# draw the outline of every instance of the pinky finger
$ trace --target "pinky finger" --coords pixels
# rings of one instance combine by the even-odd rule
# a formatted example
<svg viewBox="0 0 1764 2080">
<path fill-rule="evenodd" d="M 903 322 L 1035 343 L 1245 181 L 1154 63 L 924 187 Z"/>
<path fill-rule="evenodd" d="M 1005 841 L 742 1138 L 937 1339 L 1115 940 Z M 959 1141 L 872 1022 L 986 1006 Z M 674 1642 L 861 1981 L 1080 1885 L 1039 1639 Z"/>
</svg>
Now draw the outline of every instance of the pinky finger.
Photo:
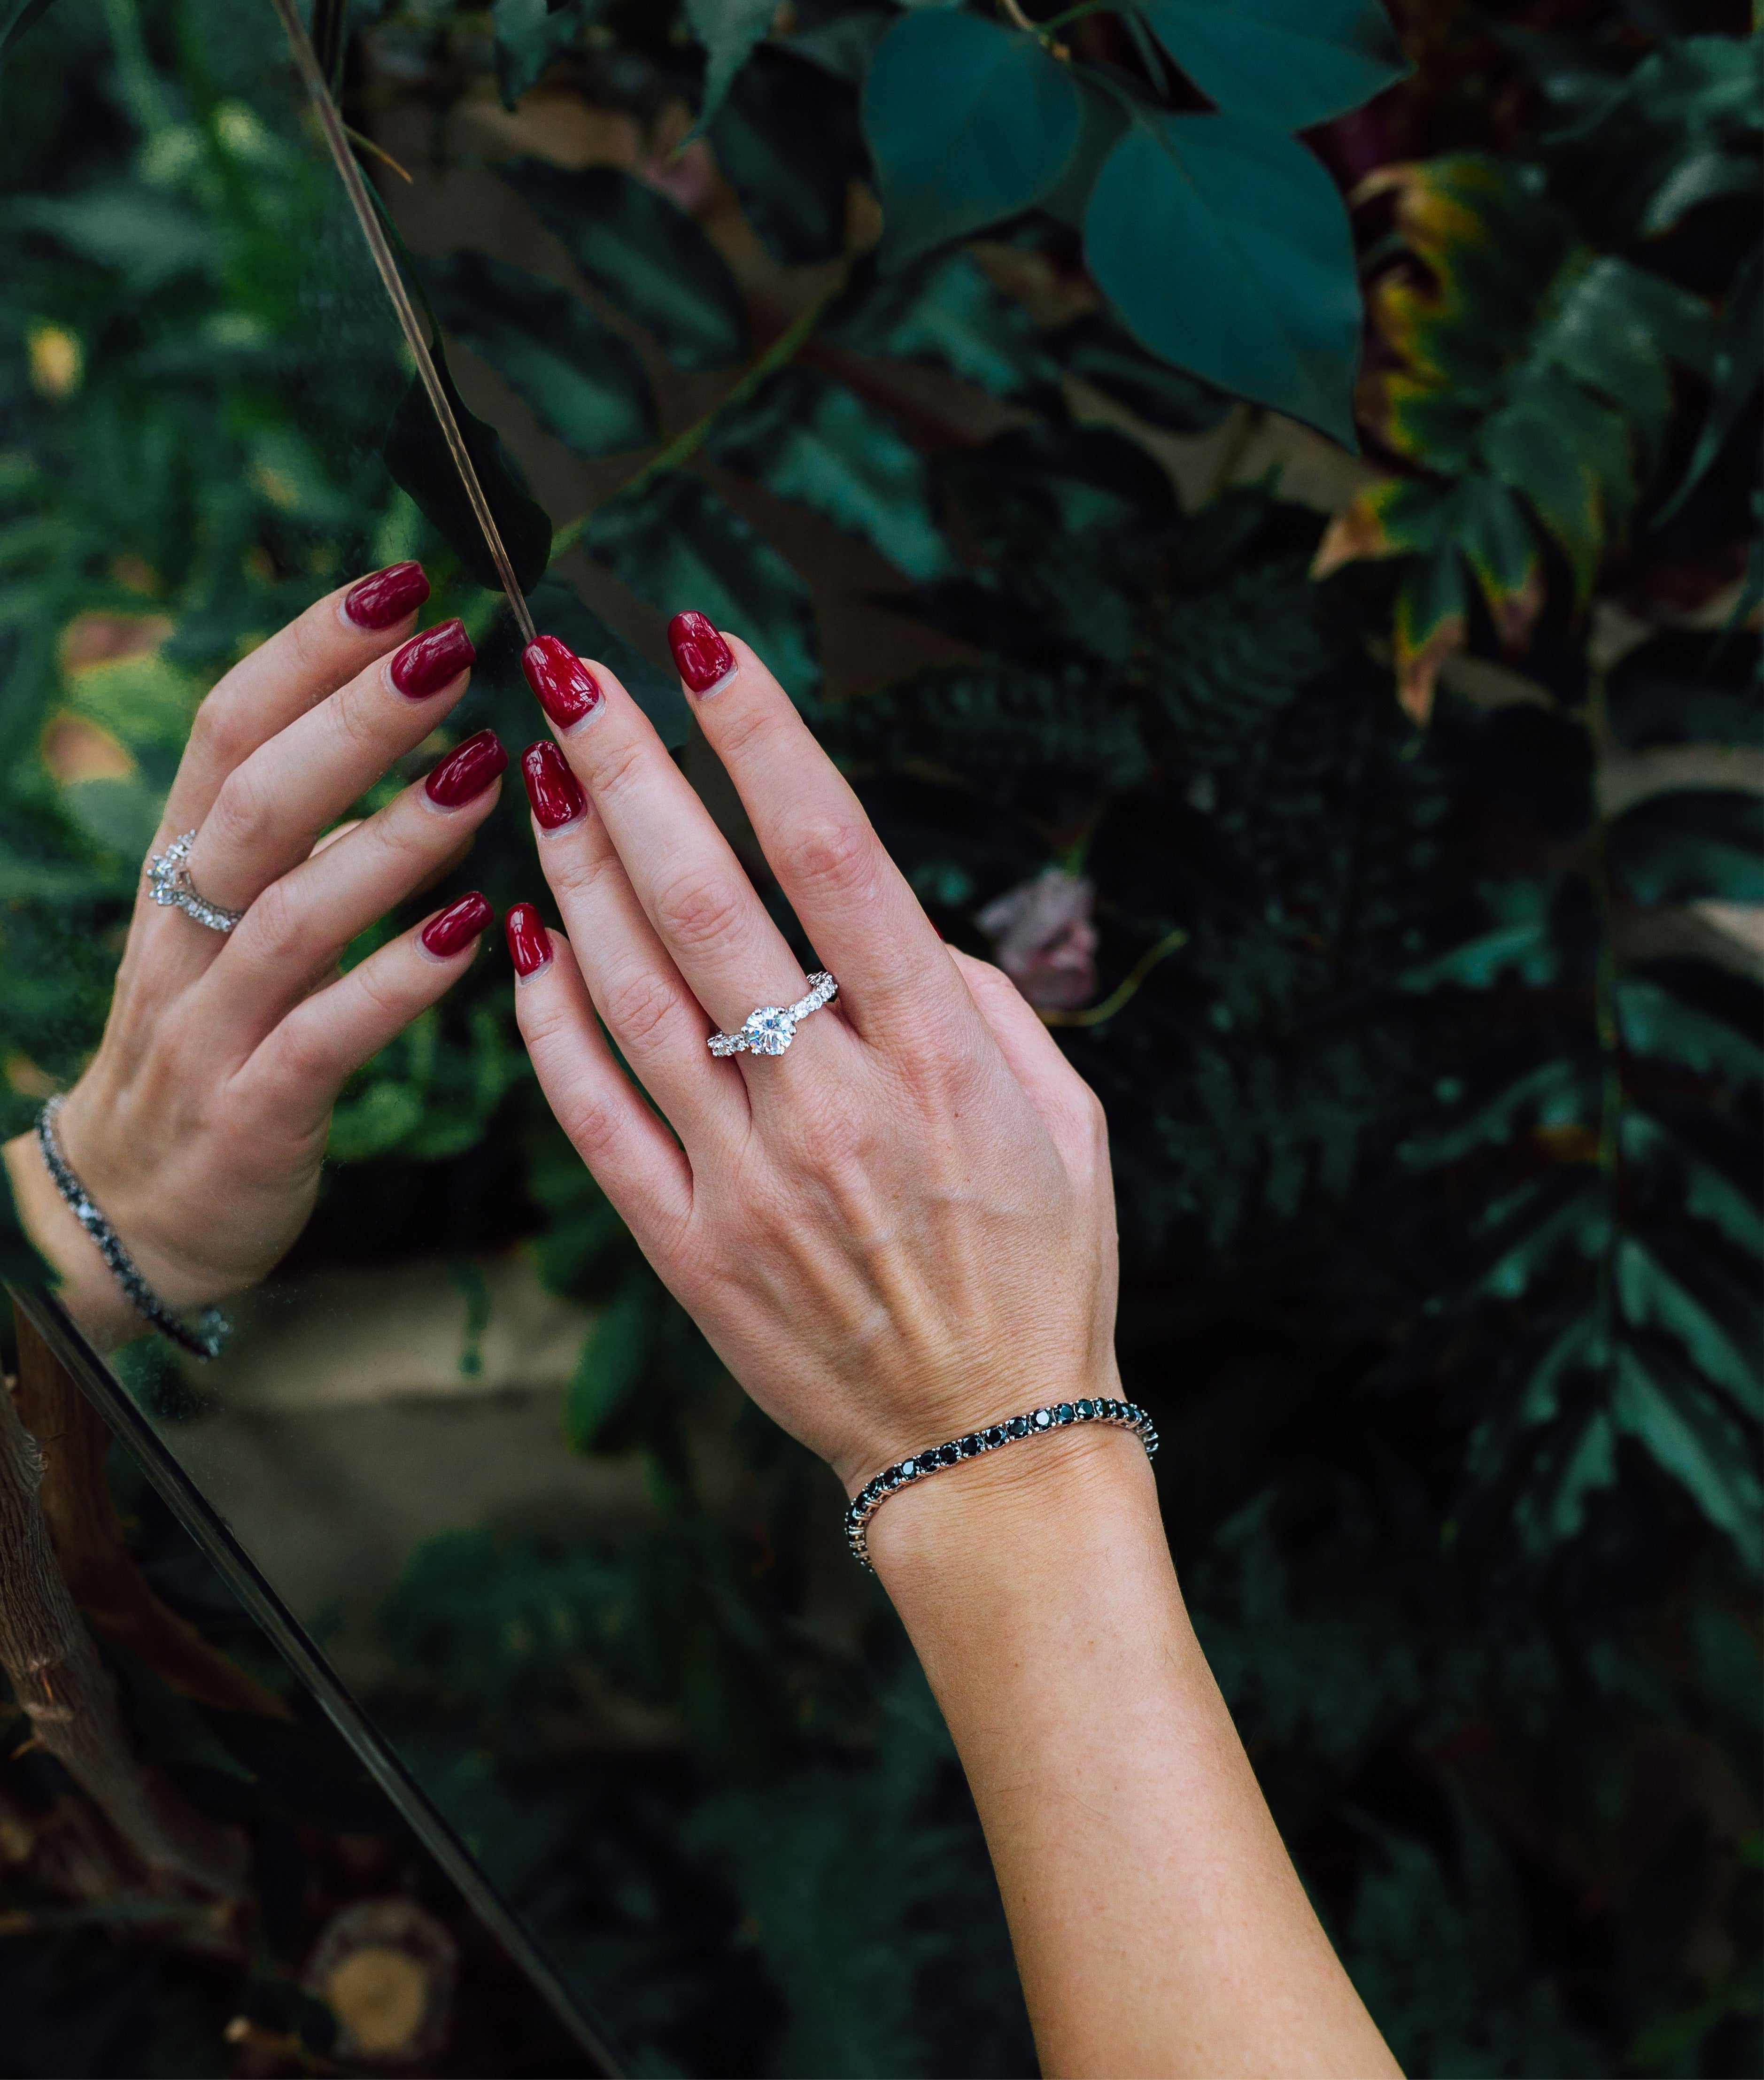
<svg viewBox="0 0 1764 2080">
<path fill-rule="evenodd" d="M 693 1186 L 688 1160 L 671 1132 L 644 1100 L 617 1061 L 599 1022 L 570 944 L 559 933 L 547 932 L 529 906 L 519 905 L 509 917 L 517 965 L 525 970 L 536 954 L 543 962 L 523 974 L 516 989 L 516 1017 L 546 1098 L 570 1141 L 652 1263 L 661 1272 L 691 1216 Z"/>
<path fill-rule="evenodd" d="M 481 894 L 463 897 L 304 998 L 258 1046 L 238 1080 L 241 1093 L 256 1100 L 255 1113 L 293 1139 L 322 1130 L 337 1095 L 351 1075 L 444 995 L 470 967 L 484 931 L 496 913 Z"/>
</svg>

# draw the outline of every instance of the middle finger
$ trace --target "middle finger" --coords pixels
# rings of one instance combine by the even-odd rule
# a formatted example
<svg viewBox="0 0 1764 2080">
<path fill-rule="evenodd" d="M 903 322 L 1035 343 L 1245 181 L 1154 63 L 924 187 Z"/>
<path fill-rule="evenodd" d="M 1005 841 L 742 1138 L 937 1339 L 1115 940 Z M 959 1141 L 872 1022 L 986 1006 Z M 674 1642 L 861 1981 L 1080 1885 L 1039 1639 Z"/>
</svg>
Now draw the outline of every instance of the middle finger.
<svg viewBox="0 0 1764 2080">
<path fill-rule="evenodd" d="M 228 775 L 199 830 L 188 862 L 191 882 L 211 903 L 241 911 L 309 855 L 316 837 L 442 720 L 464 693 L 475 652 L 463 624 L 455 619 L 416 635 L 258 748 Z"/>
<path fill-rule="evenodd" d="M 739 860 L 646 717 L 618 681 L 597 664 L 591 670 L 555 637 L 542 636 L 524 653 L 523 669 L 557 736 L 564 757 L 601 817 L 643 910 L 692 993 L 721 1028 L 731 1031 L 757 1006 L 794 1003 L 805 992 L 803 970 L 763 906 Z"/>
</svg>

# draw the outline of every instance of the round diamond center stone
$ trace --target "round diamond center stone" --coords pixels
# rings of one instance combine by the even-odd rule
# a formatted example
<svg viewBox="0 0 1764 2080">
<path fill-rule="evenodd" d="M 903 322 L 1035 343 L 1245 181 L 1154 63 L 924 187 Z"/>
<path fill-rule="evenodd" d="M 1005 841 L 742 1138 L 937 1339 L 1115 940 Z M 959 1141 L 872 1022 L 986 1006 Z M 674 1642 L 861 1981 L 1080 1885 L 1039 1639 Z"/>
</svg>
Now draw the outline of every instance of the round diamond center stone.
<svg viewBox="0 0 1764 2080">
<path fill-rule="evenodd" d="M 763 1008 L 750 1014 L 743 1029 L 751 1050 L 773 1057 L 784 1052 L 794 1038 L 795 1025 L 786 1010 L 775 1007 Z"/>
</svg>

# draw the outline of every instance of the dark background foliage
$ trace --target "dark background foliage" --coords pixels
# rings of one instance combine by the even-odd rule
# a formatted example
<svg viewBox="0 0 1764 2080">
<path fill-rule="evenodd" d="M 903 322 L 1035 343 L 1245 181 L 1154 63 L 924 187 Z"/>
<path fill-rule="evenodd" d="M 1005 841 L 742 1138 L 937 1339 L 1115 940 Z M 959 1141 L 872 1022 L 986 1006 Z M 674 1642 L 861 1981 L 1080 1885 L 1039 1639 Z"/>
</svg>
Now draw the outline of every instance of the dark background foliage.
<svg viewBox="0 0 1764 2080">
<path fill-rule="evenodd" d="M 1041 36 L 981 13 L 822 6 L 500 6 L 319 10 L 348 117 L 424 179 L 382 187 L 470 401 L 517 448 L 497 496 L 531 505 L 538 621 L 617 666 L 719 800 L 655 640 L 660 613 L 695 605 L 762 648 L 848 770 L 947 937 L 990 954 L 989 905 L 1050 872 L 1086 889 L 1097 935 L 1091 987 L 1047 1012 L 1109 1109 L 1122 1211 L 1122 1370 L 1159 1421 L 1166 1516 L 1196 1623 L 1312 1893 L 1397 2056 L 1414 2072 L 1745 2074 L 1759 2070 L 1758 967 L 1729 906 L 1758 904 L 1758 47 L 1719 6 L 1403 6 L 1390 31 L 1350 6 L 1317 13 L 1332 64 L 1285 66 L 1278 7 L 1242 52 L 1207 51 L 1179 5 L 1095 10 Z M 375 1707 L 516 1905 L 644 2070 L 1014 2073 L 1033 2062 L 982 1845 L 943 1731 L 879 1595 L 823 1624 L 836 1498 L 824 1474 L 739 1401 L 552 1128 L 513 1039 L 498 960 L 364 1072 L 341 1107 L 308 1261 L 531 1242 L 548 1282 L 601 1308 L 570 1393 L 568 1445 L 643 1462 L 660 1518 L 635 1541 L 459 1530 L 419 1555 L 383 1621 L 398 1676 Z M 486 656 L 454 732 L 533 732 L 508 633 L 419 420 L 383 459 L 401 380 L 326 173 L 300 145 L 272 36 L 240 9 L 63 3 L 6 57 L 0 346 L 4 1124 L 14 1131 L 92 1043 L 139 858 L 195 699 L 241 648 L 346 573 L 419 552 Z M 519 116 L 568 103 L 624 126 L 625 157 L 572 165 L 534 120 L 461 173 L 451 115 L 494 78 Z M 663 1715 L 671 1745 L 585 1759 L 568 1737 L 588 1684 Z M 534 893 L 525 819 L 505 803 L 469 870 L 499 903 Z M 930 78 L 957 150 L 917 185 L 903 95 Z M 725 1429 L 748 1499 L 712 1505 L 696 1439 Z M 1211 203 L 1203 223 L 1157 199 L 1172 165 Z M 1207 272 L 1222 223 L 1249 275 Z"/>
</svg>

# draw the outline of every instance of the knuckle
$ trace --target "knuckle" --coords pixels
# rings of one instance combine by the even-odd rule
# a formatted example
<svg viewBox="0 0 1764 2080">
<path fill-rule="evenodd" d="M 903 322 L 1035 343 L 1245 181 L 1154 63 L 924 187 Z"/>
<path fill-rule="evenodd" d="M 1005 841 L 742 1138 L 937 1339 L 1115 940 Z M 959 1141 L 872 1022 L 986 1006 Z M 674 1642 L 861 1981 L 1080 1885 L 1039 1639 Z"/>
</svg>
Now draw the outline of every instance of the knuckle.
<svg viewBox="0 0 1764 2080">
<path fill-rule="evenodd" d="M 679 1009 L 675 991 L 664 978 L 652 970 L 639 969 L 620 978 L 607 988 L 605 1013 L 607 1024 L 622 1043 L 641 1048 L 655 1039 L 676 1015 Z"/>
<path fill-rule="evenodd" d="M 560 1122 L 569 1141 L 592 1171 L 610 1155 L 620 1127 L 614 1109 L 591 1089 L 580 1088 L 573 1091 L 560 1110 Z"/>
<path fill-rule="evenodd" d="M 218 845 L 227 851 L 248 855 L 260 849 L 274 832 L 277 820 L 274 803 L 258 769 L 249 758 L 232 771 L 220 789 L 203 828 L 210 848 Z"/>
<path fill-rule="evenodd" d="M 639 738 L 631 738 L 614 744 L 594 761 L 589 790 L 595 795 L 615 799 L 624 790 L 639 781 L 647 761 L 647 745 Z"/>
<path fill-rule="evenodd" d="M 292 962 L 305 954 L 305 918 L 286 880 L 273 883 L 251 904 L 241 933 L 249 926 L 252 948 L 263 960 L 279 966 Z"/>
<path fill-rule="evenodd" d="M 851 897 L 862 895 L 874 883 L 875 870 L 874 834 L 859 818 L 848 816 L 828 816 L 812 820 L 790 836 L 781 846 L 781 878 L 794 890 L 810 897 Z"/>
<path fill-rule="evenodd" d="M 666 939 L 689 954 L 728 945 L 743 937 L 747 906 L 744 891 L 738 890 L 729 879 L 693 873 L 672 883 L 658 892 L 656 901 L 656 920 Z"/>
<path fill-rule="evenodd" d="M 224 681 L 200 703 L 192 724 L 190 743 L 199 756 L 230 772 L 256 747 L 245 728 L 239 702 L 231 696 Z"/>
</svg>

